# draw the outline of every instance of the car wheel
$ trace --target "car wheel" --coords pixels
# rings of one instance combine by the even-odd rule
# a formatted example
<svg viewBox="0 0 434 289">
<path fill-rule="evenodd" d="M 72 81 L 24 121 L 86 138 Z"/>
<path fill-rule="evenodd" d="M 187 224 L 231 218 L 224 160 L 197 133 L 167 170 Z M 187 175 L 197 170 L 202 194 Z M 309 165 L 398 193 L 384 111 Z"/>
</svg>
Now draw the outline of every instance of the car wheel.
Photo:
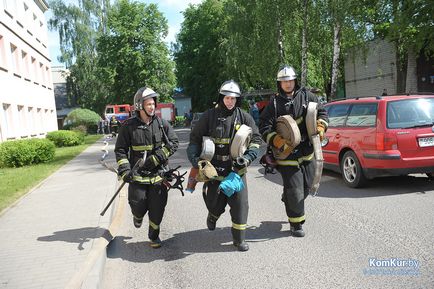
<svg viewBox="0 0 434 289">
<path fill-rule="evenodd" d="M 366 178 L 363 174 L 362 168 L 359 161 L 357 157 L 353 151 L 347 151 L 344 155 L 341 161 L 341 173 L 346 184 L 351 187 L 355 188 L 363 186 L 366 182 Z"/>
</svg>

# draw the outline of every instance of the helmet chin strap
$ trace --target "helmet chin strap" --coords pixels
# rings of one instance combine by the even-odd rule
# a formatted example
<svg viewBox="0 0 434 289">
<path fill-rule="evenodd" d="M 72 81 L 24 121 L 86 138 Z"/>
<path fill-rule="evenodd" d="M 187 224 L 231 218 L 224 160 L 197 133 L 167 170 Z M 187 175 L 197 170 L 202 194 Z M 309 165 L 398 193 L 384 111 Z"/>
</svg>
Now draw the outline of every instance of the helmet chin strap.
<svg viewBox="0 0 434 289">
<path fill-rule="evenodd" d="M 147 113 L 147 112 L 144 108 L 143 110 L 148 117 L 151 118 L 152 118 L 155 113 L 151 115 Z"/>
</svg>

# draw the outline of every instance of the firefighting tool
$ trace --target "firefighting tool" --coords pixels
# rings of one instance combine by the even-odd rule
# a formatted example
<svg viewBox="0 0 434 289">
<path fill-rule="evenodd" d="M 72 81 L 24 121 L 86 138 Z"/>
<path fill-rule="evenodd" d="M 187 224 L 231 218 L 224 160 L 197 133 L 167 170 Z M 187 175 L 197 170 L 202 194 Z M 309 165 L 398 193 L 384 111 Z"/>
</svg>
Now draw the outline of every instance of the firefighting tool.
<svg viewBox="0 0 434 289">
<path fill-rule="evenodd" d="M 211 138 L 207 136 L 204 136 L 203 138 L 202 147 L 202 151 L 200 155 L 200 159 L 211 161 L 214 155 L 215 151 L 215 145 Z"/>
<path fill-rule="evenodd" d="M 309 102 L 307 110 L 306 119 L 306 126 L 309 138 L 313 146 L 314 150 L 315 161 L 316 163 L 315 172 L 312 184 L 310 191 L 311 195 L 314 196 L 318 193 L 318 189 L 319 187 L 322 174 L 324 160 L 322 150 L 321 144 L 320 137 L 317 131 L 317 108 L 318 104 L 315 102 Z"/>
<path fill-rule="evenodd" d="M 273 152 L 274 158 L 278 160 L 283 160 L 287 158 L 292 152 L 294 148 L 298 146 L 301 140 L 301 136 L 300 131 L 296 122 L 290 115 L 285 115 L 279 117 L 276 122 L 276 131 L 281 137 L 287 141 L 285 148 L 277 148 L 273 146 L 271 148 Z"/>
<path fill-rule="evenodd" d="M 242 124 L 237 131 L 234 136 L 231 143 L 230 152 L 232 159 L 236 159 L 237 157 L 241 157 L 247 149 L 251 139 L 252 131 L 251 127 L 250 127 L 246 125 Z"/>
</svg>

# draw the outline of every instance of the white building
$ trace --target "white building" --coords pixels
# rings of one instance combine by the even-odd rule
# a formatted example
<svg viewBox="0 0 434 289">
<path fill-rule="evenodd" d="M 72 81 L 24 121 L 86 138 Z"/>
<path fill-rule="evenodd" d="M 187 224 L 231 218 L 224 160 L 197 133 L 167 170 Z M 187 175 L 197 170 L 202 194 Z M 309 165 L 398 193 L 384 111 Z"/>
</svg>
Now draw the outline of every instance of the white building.
<svg viewBox="0 0 434 289">
<path fill-rule="evenodd" d="M 44 13 L 48 8 L 47 2 L 43 0 L 0 0 L 0 142 L 8 140 L 35 137 L 44 137 L 48 131 L 57 130 L 56 110 L 48 49 L 47 27 Z"/>
</svg>

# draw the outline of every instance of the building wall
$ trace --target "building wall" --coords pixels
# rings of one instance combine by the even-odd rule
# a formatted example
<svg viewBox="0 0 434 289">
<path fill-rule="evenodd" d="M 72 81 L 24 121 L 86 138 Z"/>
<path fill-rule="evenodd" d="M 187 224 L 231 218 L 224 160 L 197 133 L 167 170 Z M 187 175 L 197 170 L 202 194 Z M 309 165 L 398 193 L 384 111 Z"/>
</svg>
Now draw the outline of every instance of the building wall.
<svg viewBox="0 0 434 289">
<path fill-rule="evenodd" d="M 69 72 L 62 66 L 53 66 L 52 69 L 52 74 L 54 90 L 56 109 L 59 110 L 63 108 L 70 107 L 67 94 L 66 78 L 66 74 Z"/>
<path fill-rule="evenodd" d="M 47 9 L 47 3 L 43 0 L 0 0 L 0 124 L 0 141 L 33 137 L 44 137 L 47 132 L 57 130 L 56 112 L 48 49 L 47 28 L 44 13 Z"/>
<path fill-rule="evenodd" d="M 381 95 L 385 88 L 388 94 L 396 94 L 397 75 L 396 66 L 396 51 L 395 47 L 392 43 L 382 40 L 377 40 L 368 43 L 367 51 L 357 48 L 347 55 L 345 59 L 345 82 L 346 98 L 361 96 L 372 96 Z"/>
<path fill-rule="evenodd" d="M 174 102 L 176 109 L 177 114 L 178 116 L 182 116 L 186 113 L 189 113 L 192 108 L 191 103 L 191 98 L 189 97 L 182 97 L 176 98 L 175 96 L 175 102 Z"/>
</svg>

